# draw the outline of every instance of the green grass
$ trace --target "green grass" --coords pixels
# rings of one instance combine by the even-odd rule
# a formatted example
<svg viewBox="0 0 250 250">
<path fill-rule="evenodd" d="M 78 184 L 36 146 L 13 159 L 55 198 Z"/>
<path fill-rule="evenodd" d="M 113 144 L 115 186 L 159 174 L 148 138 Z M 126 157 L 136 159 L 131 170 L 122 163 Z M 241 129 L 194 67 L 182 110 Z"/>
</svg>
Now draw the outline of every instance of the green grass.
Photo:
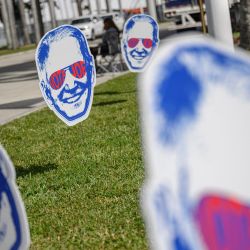
<svg viewBox="0 0 250 250">
<path fill-rule="evenodd" d="M 14 53 L 27 51 L 33 49 L 37 48 L 36 47 L 36 45 L 34 44 L 29 44 L 31 45 L 26 45 L 16 49 L 9 49 L 5 47 L 1 48 L 0 49 L 0 56 L 9 54 L 13 54 Z"/>
<path fill-rule="evenodd" d="M 128 74 L 95 88 L 94 102 L 89 118 L 81 123 L 72 127 L 68 127 L 46 108 L 27 116 L 0 127 L 0 134 L 1 142 L 11 157 L 17 172 L 17 181 L 26 207 L 31 233 L 32 244 L 30 249 L 148 249 L 139 201 L 139 196 L 144 177 L 144 171 L 142 161 L 138 119 L 138 110 L 136 96 L 136 74 Z"/>
<path fill-rule="evenodd" d="M 238 32 L 234 32 L 233 34 L 233 38 L 234 44 L 239 45 L 240 41 L 240 33 Z"/>
</svg>

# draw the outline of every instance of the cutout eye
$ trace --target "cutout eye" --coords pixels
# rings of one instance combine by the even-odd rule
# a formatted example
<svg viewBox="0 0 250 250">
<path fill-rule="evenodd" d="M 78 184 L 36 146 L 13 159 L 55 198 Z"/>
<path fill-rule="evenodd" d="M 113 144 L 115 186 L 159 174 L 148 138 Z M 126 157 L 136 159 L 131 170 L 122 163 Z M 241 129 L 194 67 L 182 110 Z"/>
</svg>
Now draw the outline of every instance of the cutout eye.
<svg viewBox="0 0 250 250">
<path fill-rule="evenodd" d="M 151 48 L 153 44 L 153 41 L 151 39 L 147 38 L 145 39 L 143 39 L 143 44 L 145 48 Z"/>
<path fill-rule="evenodd" d="M 133 48 L 138 44 L 139 40 L 138 38 L 130 38 L 128 41 L 128 46 L 131 48 Z"/>
<path fill-rule="evenodd" d="M 79 79 L 83 77 L 84 77 L 84 76 L 86 73 L 86 69 L 85 65 L 83 61 L 79 61 L 75 63 L 70 66 L 70 71 L 71 75 Z"/>
<path fill-rule="evenodd" d="M 49 82 L 51 87 L 56 90 L 60 88 L 63 84 L 65 79 L 65 76 L 66 74 L 64 70 L 59 70 L 55 72 L 50 76 Z"/>
</svg>

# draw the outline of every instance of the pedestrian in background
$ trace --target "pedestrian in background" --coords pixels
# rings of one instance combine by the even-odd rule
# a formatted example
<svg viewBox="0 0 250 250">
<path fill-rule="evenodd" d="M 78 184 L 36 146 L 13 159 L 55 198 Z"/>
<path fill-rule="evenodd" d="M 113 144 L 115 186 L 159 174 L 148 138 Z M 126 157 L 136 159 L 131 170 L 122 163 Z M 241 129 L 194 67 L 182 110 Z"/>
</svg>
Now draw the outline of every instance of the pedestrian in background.
<svg viewBox="0 0 250 250">
<path fill-rule="evenodd" d="M 104 28 L 105 32 L 102 39 L 101 48 L 101 55 L 103 55 L 104 56 L 109 54 L 113 55 L 120 52 L 120 32 L 118 28 L 112 19 L 113 18 L 105 18 L 104 21 Z"/>
</svg>

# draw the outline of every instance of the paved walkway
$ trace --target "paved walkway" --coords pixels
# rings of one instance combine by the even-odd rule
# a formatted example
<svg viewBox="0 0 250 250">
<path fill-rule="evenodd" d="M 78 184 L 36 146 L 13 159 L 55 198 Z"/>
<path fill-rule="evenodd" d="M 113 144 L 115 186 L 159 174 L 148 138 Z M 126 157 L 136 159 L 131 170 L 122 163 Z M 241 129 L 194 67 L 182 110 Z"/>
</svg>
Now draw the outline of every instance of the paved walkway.
<svg viewBox="0 0 250 250">
<path fill-rule="evenodd" d="M 0 57 L 0 125 L 6 124 L 10 121 L 28 114 L 37 110 L 46 105 L 43 99 L 39 86 L 38 81 L 38 77 L 34 60 L 35 49 L 30 51 L 3 56 Z M 111 74 L 106 74 L 97 78 L 96 85 L 106 82 L 106 81 L 125 73 L 109 73 Z"/>
</svg>

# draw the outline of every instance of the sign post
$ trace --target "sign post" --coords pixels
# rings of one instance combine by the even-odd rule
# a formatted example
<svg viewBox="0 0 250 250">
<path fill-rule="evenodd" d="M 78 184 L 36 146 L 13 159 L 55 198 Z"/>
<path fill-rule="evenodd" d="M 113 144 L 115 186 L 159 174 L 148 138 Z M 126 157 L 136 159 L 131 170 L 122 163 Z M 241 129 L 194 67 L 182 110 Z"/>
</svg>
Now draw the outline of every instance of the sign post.
<svg viewBox="0 0 250 250">
<path fill-rule="evenodd" d="M 206 23 L 204 13 L 203 5 L 203 1 L 201 0 L 197 1 L 199 2 L 200 14 L 202 26 L 202 29 L 203 33 L 207 33 L 206 30 Z"/>
<path fill-rule="evenodd" d="M 233 43 L 232 30 L 230 17 L 228 0 L 207 0 L 206 3 L 206 8 L 208 27 L 209 34 L 215 38 L 216 39 L 228 45 L 233 48 L 234 47 Z"/>
<path fill-rule="evenodd" d="M 147 0 L 147 4 L 149 15 L 152 16 L 156 21 L 157 19 L 156 8 L 155 1 L 156 0 Z"/>
</svg>

